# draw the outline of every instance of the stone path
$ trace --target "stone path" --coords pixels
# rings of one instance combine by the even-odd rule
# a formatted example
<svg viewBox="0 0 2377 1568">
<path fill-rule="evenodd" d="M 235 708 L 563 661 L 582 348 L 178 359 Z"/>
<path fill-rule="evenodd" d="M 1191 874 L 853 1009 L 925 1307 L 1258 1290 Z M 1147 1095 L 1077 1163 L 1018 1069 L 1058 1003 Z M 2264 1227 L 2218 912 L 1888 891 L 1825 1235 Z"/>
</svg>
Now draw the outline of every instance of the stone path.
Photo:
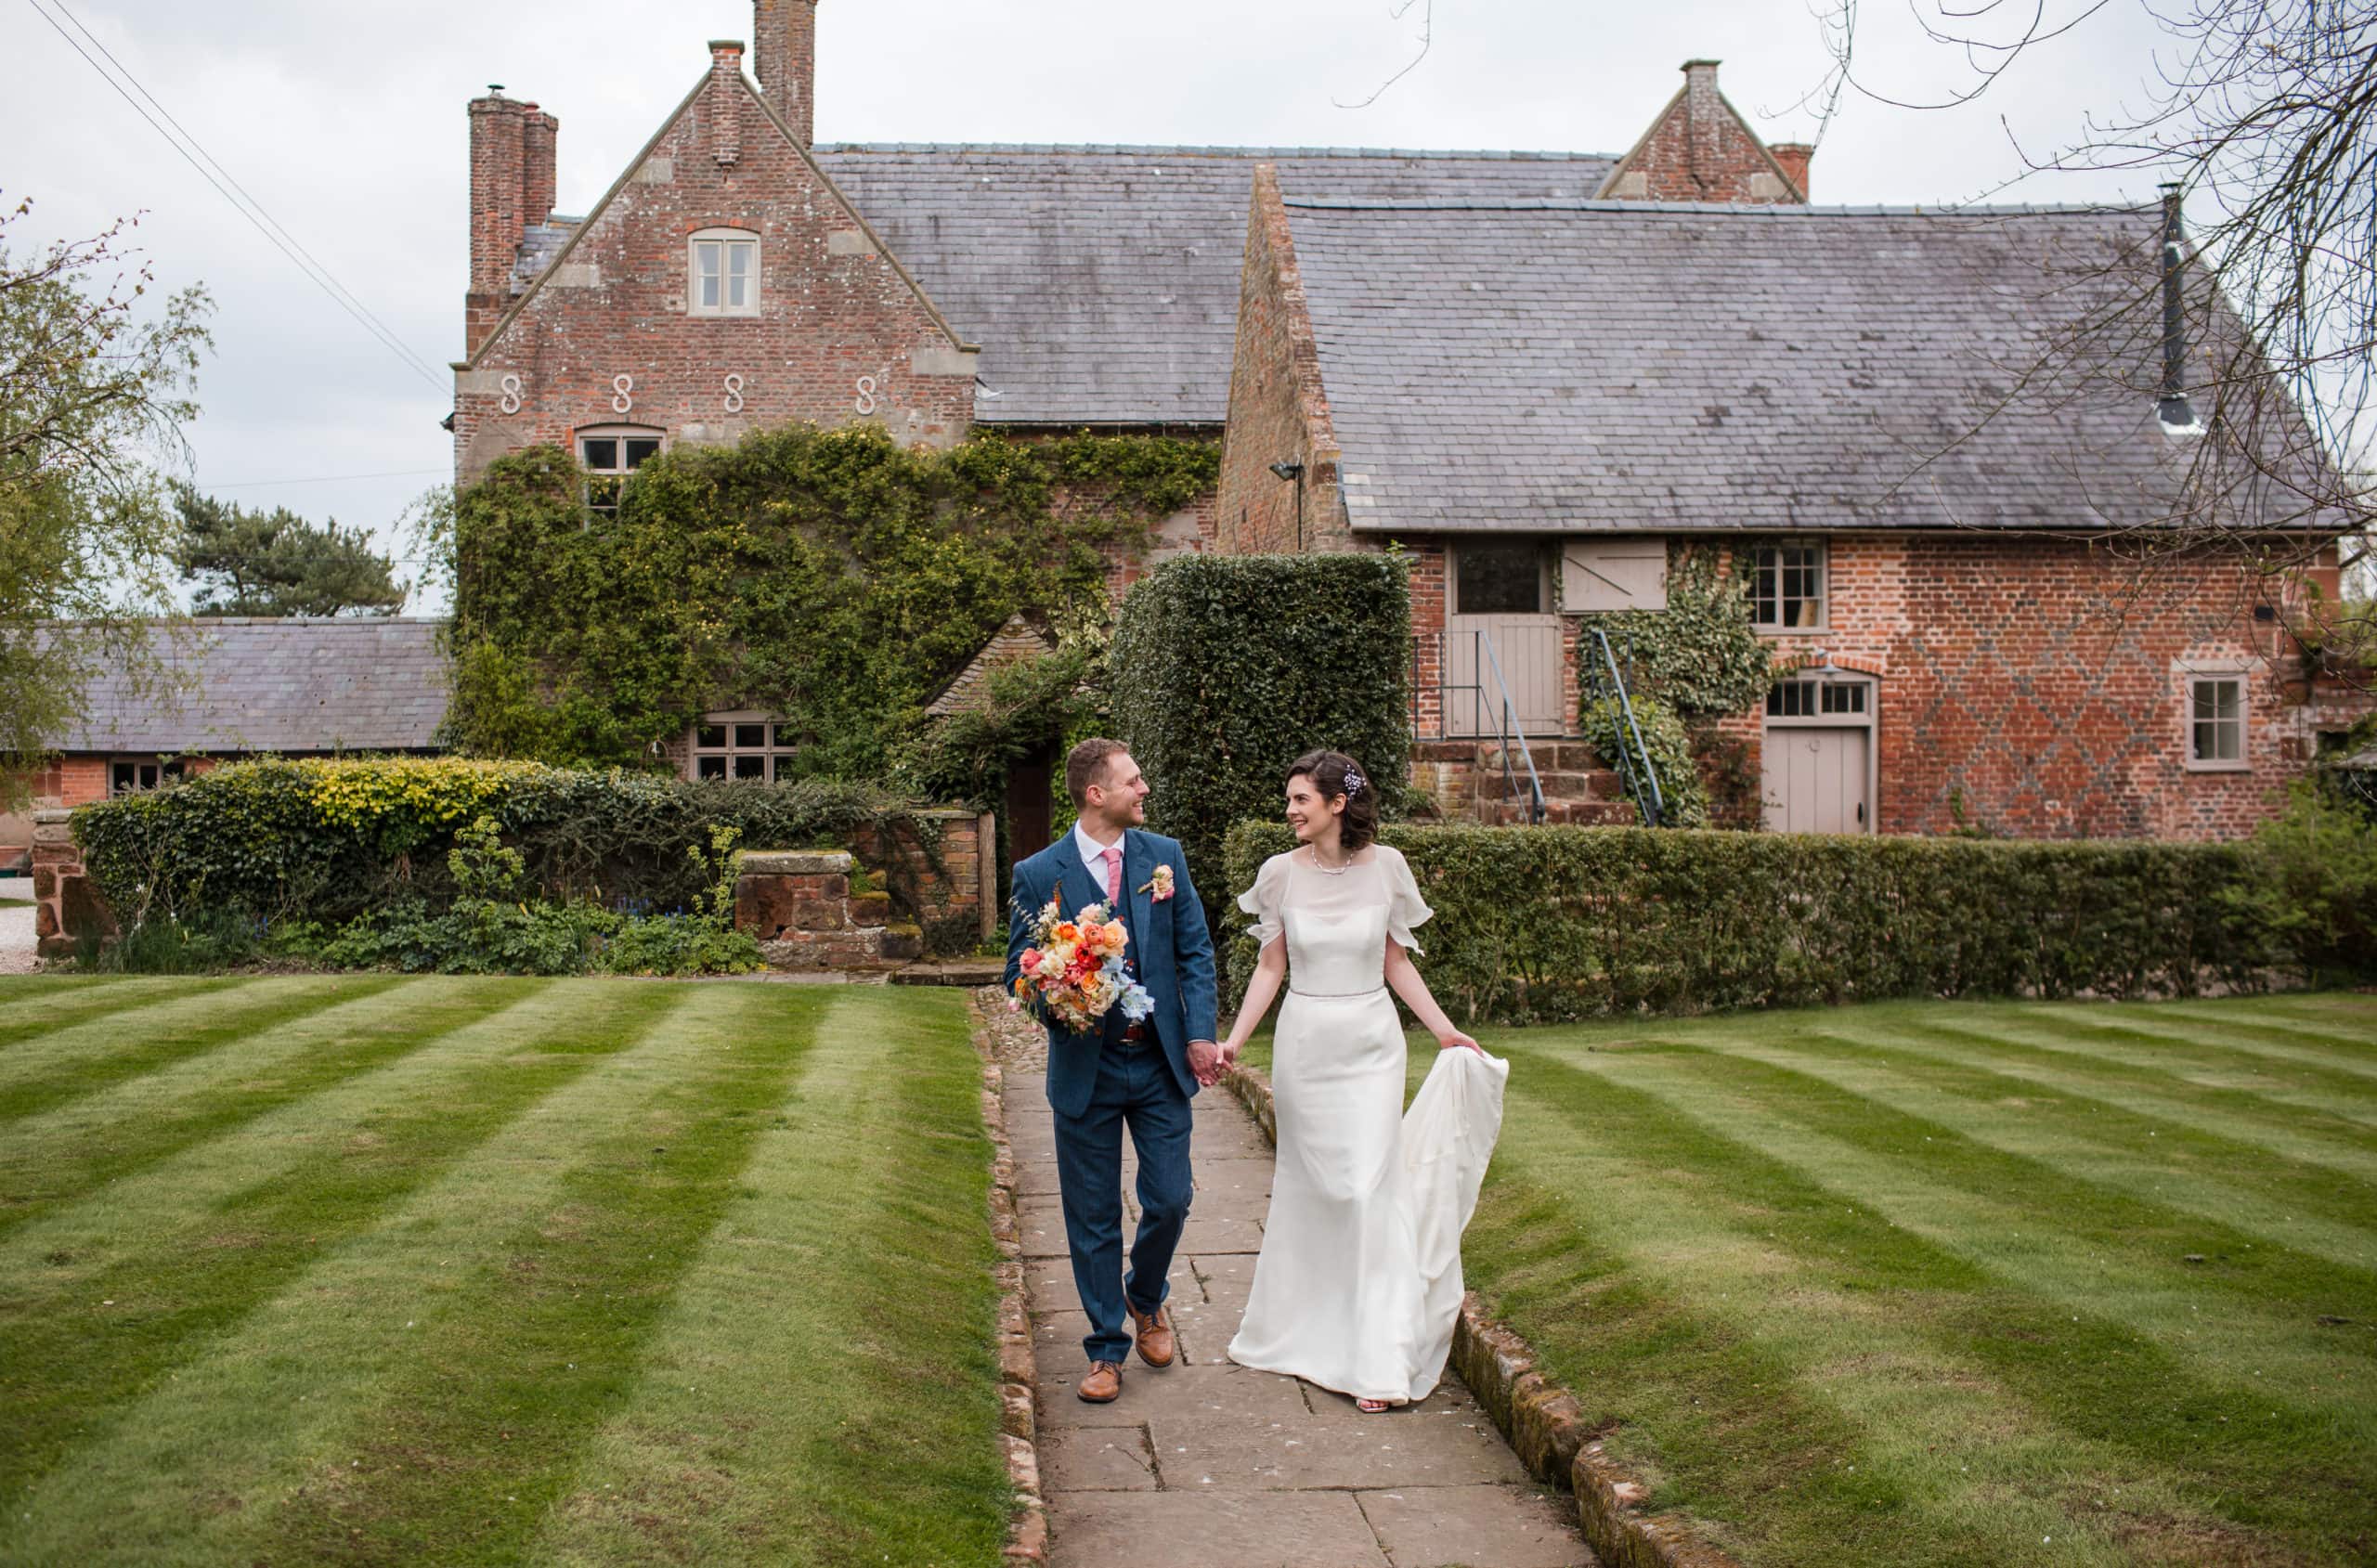
<svg viewBox="0 0 2377 1568">
<path fill-rule="evenodd" d="M 1038 1045 L 1002 1030 L 1006 1115 L 1017 1167 L 1025 1268 L 1039 1379 L 1036 1394 L 1041 1475 L 1049 1509 L 1054 1568 L 1577 1568 L 1595 1561 L 1574 1527 L 1574 1504 L 1532 1483 L 1493 1425 L 1452 1376 L 1423 1405 L 1383 1416 L 1361 1416 L 1347 1399 L 1287 1378 L 1236 1367 L 1224 1354 L 1244 1307 L 1268 1199 L 1273 1158 L 1252 1119 L 1222 1090 L 1197 1097 L 1193 1153 L 1199 1193 L 1170 1278 L 1181 1362 L 1159 1373 L 1132 1358 L 1115 1403 L 1091 1406 L 1075 1398 L 1085 1326 L 1072 1281 Z M 1125 1152 L 1124 1192 L 1133 1225 L 1135 1168 Z"/>
<path fill-rule="evenodd" d="M 35 967 L 35 909 L 30 902 L 0 901 L 0 974 L 32 972 Z M 31 879 L 12 877 L 0 880 L 0 890 L 9 898 L 30 898 Z"/>
</svg>

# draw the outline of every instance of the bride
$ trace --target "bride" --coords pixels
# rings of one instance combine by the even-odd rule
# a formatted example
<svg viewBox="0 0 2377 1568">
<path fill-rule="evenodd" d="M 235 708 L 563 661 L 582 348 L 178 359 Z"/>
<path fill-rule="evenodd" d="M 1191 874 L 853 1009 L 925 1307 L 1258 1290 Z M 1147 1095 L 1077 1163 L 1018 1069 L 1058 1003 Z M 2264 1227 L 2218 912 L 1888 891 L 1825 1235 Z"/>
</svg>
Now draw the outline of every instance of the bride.
<svg viewBox="0 0 2377 1568">
<path fill-rule="evenodd" d="M 1376 793 L 1350 757 L 1317 750 L 1292 763 L 1286 783 L 1286 816 L 1300 844 L 1267 862 L 1240 901 L 1262 954 L 1221 1056 L 1233 1062 L 1286 980 L 1291 980 L 1276 1030 L 1273 1069 L 1278 1154 L 1272 1199 L 1247 1310 L 1227 1354 L 1240 1365 L 1291 1375 L 1350 1396 L 1368 1413 L 1424 1398 L 1442 1376 L 1462 1291 L 1458 1247 L 1500 1126 L 1504 1064 L 1451 1024 L 1412 964 L 1413 928 L 1432 916 L 1400 852 L 1376 841 Z M 1435 1037 L 1441 1054 L 1409 1111 L 1405 1113 L 1406 1043 L 1391 990 Z"/>
</svg>

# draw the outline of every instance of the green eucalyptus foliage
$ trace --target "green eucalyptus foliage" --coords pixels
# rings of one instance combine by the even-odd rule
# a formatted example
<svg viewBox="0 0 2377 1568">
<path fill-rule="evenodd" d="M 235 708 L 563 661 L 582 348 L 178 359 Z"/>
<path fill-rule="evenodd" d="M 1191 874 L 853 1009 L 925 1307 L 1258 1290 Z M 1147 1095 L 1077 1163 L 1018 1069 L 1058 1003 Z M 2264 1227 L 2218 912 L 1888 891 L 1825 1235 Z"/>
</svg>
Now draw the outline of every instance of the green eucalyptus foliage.
<svg viewBox="0 0 2377 1568">
<path fill-rule="evenodd" d="M 1635 731 L 1658 780 L 1662 827 L 1702 828 L 1709 824 L 1709 800 L 1698 771 L 1694 738 L 1672 708 L 1656 697 L 1644 694 L 1630 697 Z M 1618 758 L 1622 741 L 1628 753 L 1632 754 L 1631 737 L 1626 732 L 1624 716 L 1615 696 L 1585 703 L 1579 713 L 1579 732 L 1604 759 Z M 1646 784 L 1636 779 L 1627 797 L 1638 800 L 1648 793 Z"/>
<path fill-rule="evenodd" d="M 1422 931 L 1429 987 L 1456 1019 L 1527 1024 L 1634 1012 L 1674 1014 L 1914 997 L 2189 994 L 2209 984 L 2251 990 L 2304 968 L 2308 950 L 2275 940 L 2245 895 L 2256 874 L 2241 846 L 2140 841 L 1995 841 L 1560 827 L 1393 827 L 1382 836 L 1404 852 L 1435 916 Z M 1283 824 L 1247 821 L 1230 830 L 1224 895 L 1251 886 L 1263 861 L 1293 842 Z M 1230 993 L 1241 995 L 1257 954 L 1242 934 L 1229 944 Z"/>
<path fill-rule="evenodd" d="M 1298 556 L 1198 556 L 1171 561 L 1135 587 L 1124 602 L 1109 660 L 1117 730 L 1154 788 L 1147 803 L 1150 826 L 1180 840 L 1210 917 L 1224 904 L 1223 837 L 1231 822 L 1277 811 L 1286 768 L 1302 752 L 1326 746 L 1352 755 L 1376 784 L 1383 810 L 1399 809 L 1408 772 L 1410 632 L 1407 563 L 1391 553 Z"/>
<path fill-rule="evenodd" d="M 880 778 L 930 696 L 1013 614 L 1074 620 L 1102 605 L 1110 551 L 1144 543 L 1150 524 L 1191 503 L 1213 485 L 1218 454 L 1211 444 L 1156 437 L 1076 435 L 1029 444 L 985 436 L 942 453 L 900 447 L 877 429 L 760 431 L 734 447 L 682 447 L 646 462 L 624 487 L 615 513 L 588 511 L 581 470 L 557 447 L 507 456 L 453 501 L 456 685 L 451 736 L 464 750 L 559 762 L 652 767 L 656 745 L 679 735 L 705 709 L 746 706 L 777 712 L 803 740 L 796 766 L 803 774 Z"/>
</svg>

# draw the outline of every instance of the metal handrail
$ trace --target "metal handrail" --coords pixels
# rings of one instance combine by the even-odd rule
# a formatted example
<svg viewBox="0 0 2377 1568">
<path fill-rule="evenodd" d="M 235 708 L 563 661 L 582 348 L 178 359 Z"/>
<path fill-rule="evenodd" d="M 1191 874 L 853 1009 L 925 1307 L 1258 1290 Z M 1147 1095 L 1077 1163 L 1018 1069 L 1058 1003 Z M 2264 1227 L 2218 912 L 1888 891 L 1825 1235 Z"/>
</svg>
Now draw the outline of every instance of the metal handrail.
<svg viewBox="0 0 2377 1568">
<path fill-rule="evenodd" d="M 1481 627 L 1473 629 L 1482 643 L 1502 701 L 1498 733 L 1505 781 L 1505 798 L 1515 792 L 1516 781 L 1510 766 L 1510 746 L 1514 737 L 1526 768 L 1529 787 L 1529 821 L 1539 825 L 1548 813 L 1540 780 L 1515 714 L 1515 705 L 1500 665 L 1499 654 L 1489 632 Z"/>
<path fill-rule="evenodd" d="M 1646 827 L 1658 827 L 1665 813 L 1663 794 L 1606 633 L 1598 626 L 1585 628 L 1597 644 L 1606 674 L 1605 685 L 1601 669 L 1593 671 L 1593 685 L 1604 693 L 1616 695 L 1623 723 L 1617 762 L 1629 795 L 1633 797 Z M 1628 740 L 1631 740 L 1632 753 L 1629 755 Z M 1641 778 L 1636 776 L 1638 760 Z"/>
</svg>

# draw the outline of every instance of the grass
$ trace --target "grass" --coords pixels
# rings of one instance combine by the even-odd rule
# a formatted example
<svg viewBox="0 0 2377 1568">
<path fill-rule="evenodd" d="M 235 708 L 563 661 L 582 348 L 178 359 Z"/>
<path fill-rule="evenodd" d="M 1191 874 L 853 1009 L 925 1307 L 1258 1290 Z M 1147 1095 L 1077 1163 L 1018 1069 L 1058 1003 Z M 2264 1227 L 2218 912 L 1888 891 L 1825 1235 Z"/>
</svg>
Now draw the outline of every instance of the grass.
<svg viewBox="0 0 2377 1568">
<path fill-rule="evenodd" d="M 1469 1283 L 1534 1343 L 1619 1453 L 1653 1480 L 1653 1507 L 1681 1510 L 1750 1564 L 2322 1562 L 2377 1560 L 2377 996 L 2328 994 L 2145 1004 L 1929 1004 L 1485 1032 L 1484 1043 L 1513 1062 L 1503 1136 L 1464 1250 Z M 1435 1052 L 1415 1036 L 1414 1084 Z"/>
<path fill-rule="evenodd" d="M 956 996 L 890 988 L 370 977 L 0 981 L 0 1562 L 90 1563 L 425 1562 L 977 1563 L 998 1561 L 1009 1497 L 1000 1451 L 979 1074 Z"/>
</svg>

